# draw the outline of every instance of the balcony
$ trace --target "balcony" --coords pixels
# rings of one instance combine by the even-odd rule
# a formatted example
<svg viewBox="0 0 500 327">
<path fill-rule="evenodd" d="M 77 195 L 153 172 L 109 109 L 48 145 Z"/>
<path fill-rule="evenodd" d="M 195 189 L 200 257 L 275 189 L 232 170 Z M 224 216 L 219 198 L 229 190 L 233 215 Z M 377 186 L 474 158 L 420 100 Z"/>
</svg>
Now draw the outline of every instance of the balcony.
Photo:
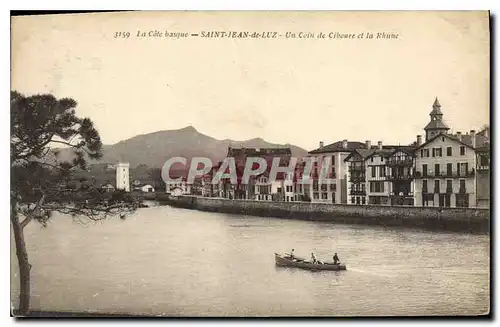
<svg viewBox="0 0 500 327">
<path fill-rule="evenodd" d="M 466 172 L 460 172 L 454 171 L 450 173 L 448 172 L 442 172 L 434 173 L 428 172 L 424 175 L 423 173 L 419 171 L 415 171 L 414 176 L 415 179 L 430 178 L 462 178 L 471 177 L 475 176 L 475 169 L 472 169 Z"/>
<path fill-rule="evenodd" d="M 366 191 L 364 190 L 351 190 L 350 193 L 350 195 L 364 195 L 362 196 L 366 195 Z"/>
<path fill-rule="evenodd" d="M 349 182 L 354 183 L 359 183 L 367 181 L 365 175 L 350 175 Z"/>
<path fill-rule="evenodd" d="M 390 196 L 399 196 L 408 197 L 412 197 L 415 195 L 411 192 L 403 191 L 397 191 L 395 192 L 390 192 Z M 402 196 L 401 194 L 402 192 Z"/>
<path fill-rule="evenodd" d="M 452 194 L 453 193 L 453 189 L 451 188 L 446 188 L 446 194 Z"/>
<path fill-rule="evenodd" d="M 365 170 L 365 167 L 363 166 L 349 166 L 348 169 L 350 173 L 355 172 L 363 172 L 364 174 Z"/>
<path fill-rule="evenodd" d="M 465 188 L 460 188 L 458 194 L 466 194 L 467 193 Z"/>
<path fill-rule="evenodd" d="M 391 181 L 396 181 L 400 180 L 405 181 L 413 180 L 413 175 L 403 174 L 405 175 L 387 175 L 387 179 Z"/>
<path fill-rule="evenodd" d="M 387 160 L 387 165 L 392 166 L 412 166 L 413 164 L 413 159 L 411 158 L 403 159 L 389 158 L 388 162 Z"/>
</svg>

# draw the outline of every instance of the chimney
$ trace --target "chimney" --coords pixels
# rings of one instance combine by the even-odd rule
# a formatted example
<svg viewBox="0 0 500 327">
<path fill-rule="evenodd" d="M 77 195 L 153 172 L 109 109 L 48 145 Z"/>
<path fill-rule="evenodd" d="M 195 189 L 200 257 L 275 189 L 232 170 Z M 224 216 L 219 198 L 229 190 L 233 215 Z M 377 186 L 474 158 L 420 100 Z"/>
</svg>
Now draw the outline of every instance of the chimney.
<svg viewBox="0 0 500 327">
<path fill-rule="evenodd" d="M 383 141 L 378 141 L 378 149 L 381 150 L 383 149 L 382 142 Z"/>
<path fill-rule="evenodd" d="M 422 143 L 422 135 L 417 135 L 417 146 L 420 146 Z"/>
<path fill-rule="evenodd" d="M 325 142 L 321 141 L 319 143 L 319 147 L 321 150 L 324 146 L 324 143 Z"/>
<path fill-rule="evenodd" d="M 370 140 L 366 140 L 366 147 L 367 149 L 371 149 L 371 141 Z"/>
<path fill-rule="evenodd" d="M 347 149 L 348 141 L 347 140 L 343 140 L 342 145 L 343 148 L 346 149 Z"/>
<path fill-rule="evenodd" d="M 459 141 L 462 141 L 462 133 L 461 132 L 457 132 L 457 137 Z"/>
<path fill-rule="evenodd" d="M 471 141 L 473 149 L 474 148 L 476 148 L 476 137 L 475 130 L 470 130 Z"/>
</svg>

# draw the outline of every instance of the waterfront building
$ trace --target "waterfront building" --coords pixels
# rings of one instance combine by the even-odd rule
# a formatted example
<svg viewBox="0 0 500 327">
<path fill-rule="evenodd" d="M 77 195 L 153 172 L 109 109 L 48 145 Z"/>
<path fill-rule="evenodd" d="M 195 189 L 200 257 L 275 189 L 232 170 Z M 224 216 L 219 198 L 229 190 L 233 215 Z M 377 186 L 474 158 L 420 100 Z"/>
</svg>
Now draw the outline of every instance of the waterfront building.
<svg viewBox="0 0 500 327">
<path fill-rule="evenodd" d="M 373 153 L 375 150 L 371 149 L 370 141 L 366 141 L 366 149 L 355 149 L 344 161 L 348 164 L 347 175 L 347 179 L 348 203 L 351 204 L 363 205 L 368 203 L 367 199 L 366 166 L 365 158 Z"/>
<path fill-rule="evenodd" d="M 178 196 L 181 195 L 187 195 L 191 194 L 191 185 L 187 184 L 186 180 L 183 176 L 181 181 L 167 181 L 166 184 L 166 193 Z"/>
<path fill-rule="evenodd" d="M 454 134 L 448 133 L 450 128 L 444 123 L 440 104 L 436 97 L 430 116 L 431 121 L 424 129 L 426 133 L 426 141 L 421 145 L 421 137 L 417 137 L 417 147 L 415 153 L 415 206 L 451 207 L 467 207 L 486 206 L 489 201 L 489 129 L 481 131 L 481 134 L 476 134 L 474 129 L 465 134 L 458 132 Z M 477 172 L 480 166 L 482 172 L 479 178 Z M 481 204 L 478 200 L 478 191 L 481 195 Z M 483 161 L 478 163 L 478 159 Z"/>
<path fill-rule="evenodd" d="M 388 156 L 386 164 L 388 168 L 387 174 L 388 172 L 387 178 L 389 182 L 389 191 L 390 205 L 407 205 L 414 206 L 414 174 L 413 170 L 414 160 L 414 146 L 407 146 L 405 147 L 398 147 Z"/>
<path fill-rule="evenodd" d="M 127 192 L 131 191 L 130 190 L 129 171 L 130 166 L 129 163 L 120 162 L 116 164 L 116 189 L 119 190 L 123 190 Z"/>
<path fill-rule="evenodd" d="M 247 184 L 242 183 L 242 179 L 247 158 L 252 157 L 259 157 L 265 159 L 267 166 L 264 177 L 269 178 L 269 173 L 271 169 L 274 158 L 280 158 L 280 166 L 288 166 L 292 155 L 290 147 L 258 148 L 229 146 L 228 149 L 227 157 L 233 157 L 235 161 L 235 165 L 237 176 L 237 185 L 231 185 L 230 178 L 224 179 L 222 184 L 223 192 L 225 198 L 242 200 L 249 199 L 253 200 L 258 199 L 255 186 L 259 179 L 252 176 Z M 283 201 L 285 198 L 283 188 L 283 174 L 278 174 L 276 181 L 271 181 L 271 196 L 274 201 Z"/>
<path fill-rule="evenodd" d="M 323 142 L 320 143 L 318 148 L 309 152 L 309 157 L 313 157 L 317 160 L 315 161 L 311 175 L 312 181 L 312 185 L 307 185 L 304 195 L 311 199 L 312 202 L 319 203 L 347 203 L 348 196 L 347 185 L 347 164 L 345 160 L 354 150 L 366 147 L 363 143 L 354 141 L 343 140 L 324 146 Z M 334 180 L 331 182 L 321 181 L 319 177 L 321 172 L 323 160 L 328 157 L 330 161 L 329 167 L 325 167 L 327 170 L 325 177 Z"/>
<path fill-rule="evenodd" d="M 384 149 L 381 141 L 379 141 L 376 149 L 365 158 L 366 170 L 366 182 L 367 200 L 368 204 L 385 205 L 390 204 L 390 185 L 387 174 L 388 169 L 387 162 L 389 157 L 393 151 L 392 149 Z"/>
</svg>

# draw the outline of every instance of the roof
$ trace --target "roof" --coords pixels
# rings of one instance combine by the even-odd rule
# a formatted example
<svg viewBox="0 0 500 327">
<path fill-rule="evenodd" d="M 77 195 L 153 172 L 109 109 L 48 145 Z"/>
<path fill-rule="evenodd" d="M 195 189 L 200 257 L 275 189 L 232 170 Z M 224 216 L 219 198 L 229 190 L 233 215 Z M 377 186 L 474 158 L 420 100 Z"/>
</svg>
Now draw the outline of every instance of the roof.
<svg viewBox="0 0 500 327">
<path fill-rule="evenodd" d="M 379 156 L 387 158 L 388 157 L 392 155 L 394 151 L 393 149 L 385 149 L 379 150 L 377 149 L 370 154 L 364 158 L 365 160 L 371 157 L 379 155 Z"/>
<path fill-rule="evenodd" d="M 449 130 L 449 128 L 442 120 L 436 119 L 434 119 L 430 121 L 424 129 L 424 130 L 435 129 L 444 129 Z"/>
<path fill-rule="evenodd" d="M 484 134 L 476 134 L 476 148 L 479 148 L 485 146 L 485 144 L 489 143 L 489 138 L 484 136 Z M 462 134 L 461 137 L 461 142 L 472 147 L 472 139 L 470 134 Z M 447 134 L 450 136 L 458 140 L 459 140 L 457 134 L 452 134 L 454 135 Z"/>
<path fill-rule="evenodd" d="M 440 109 L 441 107 L 441 106 L 437 97 L 436 97 L 434 102 L 433 105 L 433 109 L 430 114 L 431 116 L 434 115 L 438 115 L 442 116 L 443 115 Z"/>
<path fill-rule="evenodd" d="M 366 147 L 365 143 L 354 141 L 347 141 L 346 147 L 344 149 L 343 144 L 344 141 L 339 141 L 311 151 L 308 153 L 311 154 L 325 153 L 336 152 L 351 152 L 356 149 L 366 148 Z"/>
<path fill-rule="evenodd" d="M 375 149 L 356 149 L 344 159 L 344 163 L 348 161 L 355 156 L 360 157 L 364 160 L 365 158 L 375 152 Z"/>
<path fill-rule="evenodd" d="M 244 156 L 252 156 L 275 155 L 291 155 L 291 147 L 268 148 L 261 148 L 253 147 L 255 148 L 246 147 L 236 148 L 232 147 L 228 147 L 228 157 L 243 155 Z"/>
<path fill-rule="evenodd" d="M 475 149 L 469 144 L 465 143 L 454 136 L 449 134 L 441 133 L 439 133 L 415 149 L 416 150 L 420 149 L 431 143 L 438 138 L 443 136 L 453 140 L 468 147 L 472 149 Z"/>
<path fill-rule="evenodd" d="M 401 146 L 396 148 L 395 148 L 389 156 L 392 156 L 398 152 L 403 152 L 411 156 L 414 156 L 414 152 L 416 148 L 416 146 Z"/>
</svg>

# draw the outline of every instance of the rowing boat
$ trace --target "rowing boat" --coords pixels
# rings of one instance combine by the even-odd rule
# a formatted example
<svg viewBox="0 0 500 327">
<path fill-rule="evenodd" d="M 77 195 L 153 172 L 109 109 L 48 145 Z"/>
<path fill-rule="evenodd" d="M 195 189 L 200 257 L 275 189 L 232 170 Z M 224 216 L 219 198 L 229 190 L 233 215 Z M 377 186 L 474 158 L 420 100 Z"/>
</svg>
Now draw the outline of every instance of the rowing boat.
<svg viewBox="0 0 500 327">
<path fill-rule="evenodd" d="M 286 267 L 293 267 L 310 270 L 329 270 L 333 271 L 346 270 L 345 264 L 341 264 L 339 263 L 335 264 L 332 262 L 316 263 L 310 262 L 312 261 L 307 261 L 301 258 L 293 258 L 293 259 L 288 256 L 284 256 L 277 253 L 275 253 L 275 261 L 277 266 Z"/>
</svg>

